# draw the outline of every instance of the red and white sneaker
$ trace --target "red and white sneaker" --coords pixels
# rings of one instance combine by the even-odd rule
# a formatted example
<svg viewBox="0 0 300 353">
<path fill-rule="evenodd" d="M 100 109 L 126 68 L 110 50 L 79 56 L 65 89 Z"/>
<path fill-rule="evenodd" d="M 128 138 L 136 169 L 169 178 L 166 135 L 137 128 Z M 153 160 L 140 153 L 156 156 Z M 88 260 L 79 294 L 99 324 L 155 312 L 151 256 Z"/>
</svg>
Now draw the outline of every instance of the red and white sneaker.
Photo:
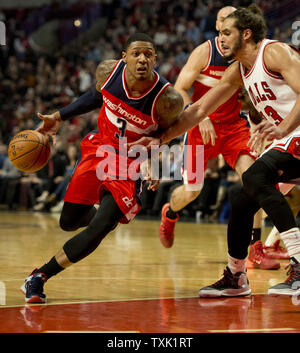
<svg viewBox="0 0 300 353">
<path fill-rule="evenodd" d="M 257 269 L 272 270 L 279 269 L 281 264 L 277 261 L 267 256 L 266 255 L 263 250 L 263 245 L 261 241 L 259 241 L 261 240 L 257 241 L 252 245 L 250 245 L 249 254 L 247 260 L 247 269 Z"/>
<path fill-rule="evenodd" d="M 288 253 L 286 249 L 280 246 L 280 239 L 279 239 L 271 246 L 263 246 L 263 250 L 267 257 L 275 259 L 288 259 L 290 258 Z"/>
<path fill-rule="evenodd" d="M 163 246 L 167 248 L 168 248 L 172 247 L 174 240 L 174 231 L 175 225 L 178 219 L 179 219 L 179 214 L 175 219 L 171 219 L 166 216 L 166 214 L 169 208 L 170 203 L 166 203 L 162 208 L 161 223 L 160 222 L 159 234 L 160 240 Z"/>
</svg>

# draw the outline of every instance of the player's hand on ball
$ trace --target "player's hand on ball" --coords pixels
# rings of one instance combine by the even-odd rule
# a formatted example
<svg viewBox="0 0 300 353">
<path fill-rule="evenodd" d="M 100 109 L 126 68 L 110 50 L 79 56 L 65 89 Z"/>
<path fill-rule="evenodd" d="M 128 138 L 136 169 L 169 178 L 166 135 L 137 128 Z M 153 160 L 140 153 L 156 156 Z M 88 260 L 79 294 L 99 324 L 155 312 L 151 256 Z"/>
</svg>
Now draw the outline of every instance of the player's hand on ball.
<svg viewBox="0 0 300 353">
<path fill-rule="evenodd" d="M 56 134 L 59 128 L 61 121 L 60 114 L 57 112 L 54 113 L 49 115 L 43 115 L 39 113 L 37 113 L 38 117 L 43 121 L 42 125 L 35 130 L 47 136 L 52 138 L 53 145 L 55 146 L 56 144 Z"/>
</svg>

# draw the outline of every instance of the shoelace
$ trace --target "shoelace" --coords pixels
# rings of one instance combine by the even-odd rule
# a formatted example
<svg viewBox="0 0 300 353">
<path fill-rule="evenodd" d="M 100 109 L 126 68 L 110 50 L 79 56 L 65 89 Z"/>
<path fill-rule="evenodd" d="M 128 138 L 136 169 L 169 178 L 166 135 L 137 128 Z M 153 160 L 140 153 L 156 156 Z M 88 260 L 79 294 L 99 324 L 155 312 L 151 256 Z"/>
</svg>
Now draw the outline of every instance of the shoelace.
<svg viewBox="0 0 300 353">
<path fill-rule="evenodd" d="M 225 285 L 230 282 L 230 278 L 228 277 L 232 277 L 229 272 L 225 269 L 223 273 L 223 277 L 218 281 L 212 285 L 212 287 L 217 288 L 223 287 Z"/>
<path fill-rule="evenodd" d="M 43 286 L 44 282 L 43 278 L 36 276 L 31 279 L 28 284 L 28 288 L 31 292 L 39 294 L 42 294 L 43 290 Z"/>
<path fill-rule="evenodd" d="M 297 265 L 294 265 L 290 264 L 286 266 L 285 269 L 288 269 L 287 274 L 290 276 L 286 279 L 285 283 L 289 284 L 295 281 L 300 279 L 300 267 L 299 265 L 296 269 Z"/>
</svg>

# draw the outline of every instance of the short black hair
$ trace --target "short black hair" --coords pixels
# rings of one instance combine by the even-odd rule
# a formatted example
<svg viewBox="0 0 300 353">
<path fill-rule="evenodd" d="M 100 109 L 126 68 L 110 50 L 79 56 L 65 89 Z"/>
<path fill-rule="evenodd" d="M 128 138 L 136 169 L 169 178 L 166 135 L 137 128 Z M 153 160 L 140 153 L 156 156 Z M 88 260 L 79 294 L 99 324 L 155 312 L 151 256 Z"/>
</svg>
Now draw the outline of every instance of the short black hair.
<svg viewBox="0 0 300 353">
<path fill-rule="evenodd" d="M 264 38 L 265 38 L 267 29 L 266 23 L 263 14 L 262 10 L 254 3 L 253 3 L 247 8 L 240 7 L 236 10 L 226 17 L 235 19 L 235 27 L 241 32 L 247 29 L 251 29 L 252 33 L 253 42 L 257 43 Z"/>
<path fill-rule="evenodd" d="M 128 38 L 125 44 L 124 51 L 126 51 L 127 50 L 129 45 L 134 42 L 139 41 L 148 42 L 152 44 L 154 48 L 155 52 L 156 51 L 156 47 L 153 39 L 148 35 L 144 33 L 138 33 L 140 32 L 136 33 L 135 33 Z"/>
</svg>

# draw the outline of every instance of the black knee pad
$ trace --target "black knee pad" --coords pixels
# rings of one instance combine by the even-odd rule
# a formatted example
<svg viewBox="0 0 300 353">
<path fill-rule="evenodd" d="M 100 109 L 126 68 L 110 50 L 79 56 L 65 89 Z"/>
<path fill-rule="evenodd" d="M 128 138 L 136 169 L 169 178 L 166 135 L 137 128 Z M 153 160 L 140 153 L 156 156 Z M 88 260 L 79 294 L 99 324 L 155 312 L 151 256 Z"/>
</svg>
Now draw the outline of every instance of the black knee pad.
<svg viewBox="0 0 300 353">
<path fill-rule="evenodd" d="M 243 173 L 242 178 L 243 185 L 246 191 L 251 197 L 255 199 L 263 192 L 266 187 L 275 186 L 277 182 L 278 177 L 276 171 L 271 170 L 264 162 L 258 160 Z"/>
<path fill-rule="evenodd" d="M 260 207 L 256 200 L 252 199 L 248 194 L 242 184 L 237 184 L 229 188 L 228 193 L 228 197 L 230 205 L 231 210 L 231 214 L 237 215 L 241 215 L 244 217 L 246 213 L 247 215 L 248 213 L 249 217 L 254 215 L 258 210 Z"/>
<path fill-rule="evenodd" d="M 78 226 L 74 224 L 74 221 L 62 216 L 61 216 L 59 220 L 59 224 L 61 229 L 65 231 L 74 231 L 78 229 Z"/>
<path fill-rule="evenodd" d="M 249 195 L 255 198 L 256 194 L 260 191 L 257 190 L 260 188 L 255 171 L 251 170 L 250 168 L 242 174 L 242 179 L 243 185 L 245 189 Z"/>
</svg>

